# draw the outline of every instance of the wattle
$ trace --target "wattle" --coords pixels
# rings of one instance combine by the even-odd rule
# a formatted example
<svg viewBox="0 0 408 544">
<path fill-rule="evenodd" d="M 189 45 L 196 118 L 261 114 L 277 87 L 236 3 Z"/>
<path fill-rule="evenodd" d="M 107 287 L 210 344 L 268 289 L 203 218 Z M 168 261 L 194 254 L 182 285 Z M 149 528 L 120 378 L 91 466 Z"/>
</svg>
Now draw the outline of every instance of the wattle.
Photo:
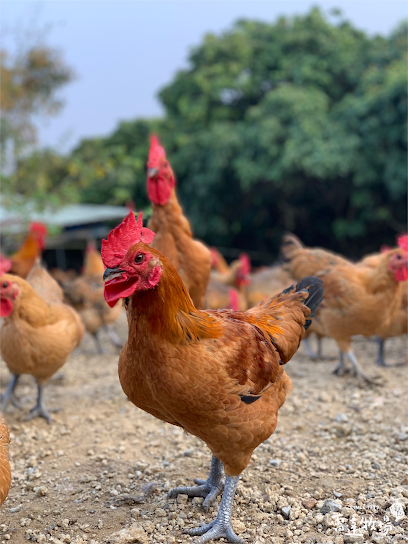
<svg viewBox="0 0 408 544">
<path fill-rule="evenodd" d="M 408 268 L 406 267 L 402 267 L 394 272 L 394 277 L 397 282 L 407 281 L 408 279 Z"/>
<path fill-rule="evenodd" d="M 139 279 L 134 277 L 130 277 L 124 281 L 118 282 L 106 283 L 104 290 L 104 297 L 107 303 L 111 308 L 114 307 L 117 302 L 120 298 L 126 298 L 133 294 L 136 289 Z"/>
<path fill-rule="evenodd" d="M 149 178 L 148 187 L 148 197 L 153 203 L 157 205 L 164 206 L 169 200 L 171 196 L 172 188 L 168 183 L 168 182 L 160 178 L 155 181 Z"/>
<path fill-rule="evenodd" d="M 11 314 L 13 309 L 13 305 L 11 301 L 10 300 L 5 298 L 1 298 L 0 301 L 0 316 L 3 317 L 7 317 Z"/>
</svg>

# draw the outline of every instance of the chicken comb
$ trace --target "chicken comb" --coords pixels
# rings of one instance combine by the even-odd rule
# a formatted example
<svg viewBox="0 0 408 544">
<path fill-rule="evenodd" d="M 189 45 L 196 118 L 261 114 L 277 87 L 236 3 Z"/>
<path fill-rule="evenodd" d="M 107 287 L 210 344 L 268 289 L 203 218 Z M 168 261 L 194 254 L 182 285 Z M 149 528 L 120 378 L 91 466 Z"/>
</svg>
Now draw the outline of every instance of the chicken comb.
<svg viewBox="0 0 408 544">
<path fill-rule="evenodd" d="M 166 154 L 164 149 L 161 145 L 157 136 L 155 135 L 151 135 L 150 140 L 150 147 L 148 161 L 147 165 L 148 169 L 157 167 L 159 162 L 161 158 L 166 158 Z"/>
<path fill-rule="evenodd" d="M 211 260 L 211 264 L 213 268 L 214 267 L 217 265 L 218 261 L 218 251 L 216 248 L 212 247 L 210 249 Z"/>
<path fill-rule="evenodd" d="M 112 268 L 120 264 L 130 248 L 137 243 L 142 242 L 149 244 L 153 241 L 155 234 L 150 229 L 143 227 L 143 215 L 141 211 L 136 222 L 134 213 L 131 211 L 124 219 L 121 224 L 112 230 L 109 234 L 107 240 L 102 240 L 101 256 L 105 267 Z"/>
<path fill-rule="evenodd" d="M 242 253 L 239 255 L 239 259 L 241 263 L 241 273 L 246 276 L 250 273 L 251 267 L 251 262 L 249 257 L 246 253 Z"/>
<path fill-rule="evenodd" d="M 408 235 L 406 234 L 399 236 L 397 240 L 398 246 L 402 249 L 407 253 L 408 253 Z"/>
<path fill-rule="evenodd" d="M 30 227 L 30 232 L 35 232 L 45 236 L 47 235 L 47 227 L 43 224 L 39 222 L 31 222 Z"/>
</svg>

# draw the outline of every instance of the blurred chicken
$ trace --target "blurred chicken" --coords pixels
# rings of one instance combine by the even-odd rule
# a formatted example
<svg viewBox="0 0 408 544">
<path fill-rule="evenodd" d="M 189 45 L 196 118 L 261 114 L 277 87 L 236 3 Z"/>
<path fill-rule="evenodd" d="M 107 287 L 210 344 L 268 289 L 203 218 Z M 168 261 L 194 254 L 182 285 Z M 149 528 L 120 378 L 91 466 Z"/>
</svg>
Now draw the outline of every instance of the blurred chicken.
<svg viewBox="0 0 408 544">
<path fill-rule="evenodd" d="M 8 258 L 11 262 L 11 268 L 7 271 L 23 278 L 27 277 L 38 257 L 40 257 L 45 248 L 45 241 L 47 233 L 46 227 L 42 224 L 33 222 L 30 226 L 29 230 L 25 239 L 19 250 Z"/>
<path fill-rule="evenodd" d="M 387 364 L 384 359 L 385 340 L 388 338 L 401 336 L 408 333 L 408 281 L 404 281 L 401 294 L 401 302 L 398 311 L 390 324 L 378 337 L 379 349 L 377 359 L 377 364 L 384 367 L 395 366 Z M 380 253 L 367 256 L 358 263 L 359 268 L 360 267 L 376 268 L 380 262 L 383 254 L 391 250 L 388 246 L 383 246 Z M 408 236 L 403 236 L 399 238 L 399 245 L 408 253 Z"/>
<path fill-rule="evenodd" d="M 211 257 L 209 249 L 200 242 L 193 239 L 190 225 L 178 202 L 175 190 L 175 177 L 169 163 L 166 158 L 165 150 L 160 144 L 157 136 L 152 136 L 148 162 L 147 192 L 152 205 L 152 214 L 148 226 L 156 232 L 156 236 L 153 246 L 167 256 L 180 275 L 196 307 L 200 309 L 204 308 L 204 299 L 210 275 L 211 263 Z"/>
<path fill-rule="evenodd" d="M 274 265 L 272 267 L 266 268 L 254 273 L 250 274 L 250 280 L 247 289 L 248 307 L 253 307 L 265 299 L 277 294 L 293 283 L 293 279 L 281 265 Z"/>
<path fill-rule="evenodd" d="M 38 396 L 37 403 L 26 420 L 37 416 L 44 417 L 49 423 L 51 418 L 45 406 L 43 395 L 43 386 L 67 360 L 72 352 L 80 343 L 84 330 L 80 318 L 73 308 L 63 304 L 61 288 L 37 262 L 26 280 L 10 274 L 4 274 L 0 279 L 0 315 L 4 318 L 0 334 L 2 356 L 13 376 L 2 399 L 2 410 L 4 411 L 9 401 L 19 406 L 14 393 L 20 374 L 30 374 L 35 377 L 38 387 Z"/>
<path fill-rule="evenodd" d="M 231 271 L 225 259 L 218 249 L 214 247 L 210 247 L 211 261 L 211 268 L 215 270 L 215 271 L 223 274 L 227 274 Z"/>
<path fill-rule="evenodd" d="M 155 234 L 143 226 L 141 213 L 137 222 L 132 211 L 102 244 L 102 255 L 105 266 L 105 298 L 110 306 L 124 298 L 128 318 L 129 338 L 119 357 L 119 378 L 126 396 L 137 406 L 161 420 L 178 426 L 204 441 L 213 454 L 209 478 L 196 487 L 178 487 L 170 492 L 171 496 L 182 494 L 205 497 L 204 506 L 209 506 L 223 490 L 223 469 L 227 476 L 217 518 L 208 525 L 188 530 L 189 535 L 204 535 L 198 540 L 201 544 L 223 536 L 231 542 L 242 542 L 235 534 L 231 525 L 231 511 L 239 475 L 247 466 L 254 450 L 275 431 L 279 411 L 291 386 L 290 380 L 283 368 L 296 352 L 301 339 L 322 299 L 323 290 L 321 280 L 311 277 L 283 292 L 275 299 L 269 299 L 247 312 L 219 311 L 201 311 L 196 309 L 179 275 L 168 258 L 151 246 Z"/>
<path fill-rule="evenodd" d="M 0 413 L 0 508 L 8 496 L 8 495 L 11 484 L 11 469 L 9 459 L 9 450 L 10 440 L 9 431 L 5 421 Z"/>
<path fill-rule="evenodd" d="M 86 330 L 93 336 L 99 353 L 105 353 L 100 340 L 100 334 L 101 330 L 105 331 L 113 344 L 118 347 L 123 348 L 123 342 L 116 333 L 112 326 L 119 317 L 122 311 L 121 303 L 111 308 L 107 305 L 104 298 L 104 289 L 103 278 L 104 268 L 100 254 L 96 248 L 94 242 L 88 242 L 86 251 L 82 275 L 71 281 L 63 282 L 63 286 L 65 301 L 74 307 L 79 314 Z"/>
<path fill-rule="evenodd" d="M 237 311 L 245 311 L 247 308 L 247 304 L 246 297 L 242 295 L 243 294 L 211 276 L 207 288 L 204 305 L 206 309 L 231 309 Z"/>
<path fill-rule="evenodd" d="M 73 269 L 72 268 L 65 271 L 59 268 L 53 268 L 49 270 L 50 275 L 61 285 L 68 282 L 72 281 L 78 276 L 77 272 Z"/>
<path fill-rule="evenodd" d="M 323 302 L 311 328 L 323 336 L 332 336 L 340 348 L 340 362 L 335 371 L 339 375 L 345 371 L 344 362 L 344 355 L 348 358 L 360 380 L 370 381 L 363 373 L 351 348 L 351 337 L 355 335 L 372 336 L 385 334 L 398 312 L 401 305 L 402 289 L 402 282 L 408 279 L 408 254 L 402 241 L 399 247 L 381 255 L 375 267 L 361 267 L 327 251 L 320 249 L 308 249 L 301 246 L 296 238 L 288 234 L 283 238 L 282 251 L 288 272 L 296 279 L 306 275 L 316 275 L 322 279 L 325 291 Z"/>
</svg>

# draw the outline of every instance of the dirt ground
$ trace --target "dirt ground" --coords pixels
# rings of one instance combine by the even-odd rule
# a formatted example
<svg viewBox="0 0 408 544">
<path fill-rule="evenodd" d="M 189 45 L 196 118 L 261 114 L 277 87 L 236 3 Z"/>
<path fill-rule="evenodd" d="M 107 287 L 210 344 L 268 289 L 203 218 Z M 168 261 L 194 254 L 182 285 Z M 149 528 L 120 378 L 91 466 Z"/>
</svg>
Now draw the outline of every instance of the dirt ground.
<svg viewBox="0 0 408 544">
<path fill-rule="evenodd" d="M 177 485 L 192 485 L 195 477 L 206 478 L 210 460 L 209 450 L 199 440 L 157 420 L 132 405 L 123 395 L 117 374 L 118 352 L 104 339 L 107 354 L 97 356 L 92 338 L 87 336 L 63 368 L 46 387 L 45 398 L 49 408 L 62 407 L 49 426 L 42 418 L 24 422 L 23 418 L 35 403 L 36 390 L 32 377 L 23 376 L 16 392 L 24 403 L 24 412 L 9 406 L 6 416 L 11 429 L 12 489 L 0 512 L 0 543 L 22 544 L 27 541 L 80 544 L 123 543 L 194 543 L 193 538 L 183 534 L 183 528 L 207 523 L 217 515 L 218 503 L 205 513 L 201 507 L 202 499 L 168 498 L 168 490 Z M 407 506 L 408 502 L 407 450 L 408 446 L 407 366 L 381 369 L 374 364 L 377 347 L 374 342 L 358 338 L 354 342 L 355 353 L 367 373 L 380 378 L 380 385 L 360 387 L 354 377 L 347 375 L 341 378 L 332 375 L 337 353 L 333 340 L 325 339 L 323 347 L 325 359 L 313 362 L 305 356 L 303 346 L 286 368 L 293 381 L 293 392 L 281 410 L 276 433 L 256 450 L 251 462 L 241 477 L 233 509 L 234 529 L 249 544 L 305 542 L 312 543 L 375 542 L 380 544 L 408 542 Z M 387 341 L 386 357 L 389 363 L 403 362 L 406 357 L 406 337 Z M 9 377 L 5 364 L 0 362 L 2 391 Z M 117 326 L 117 332 L 125 339 L 127 328 L 124 317 Z"/>
</svg>

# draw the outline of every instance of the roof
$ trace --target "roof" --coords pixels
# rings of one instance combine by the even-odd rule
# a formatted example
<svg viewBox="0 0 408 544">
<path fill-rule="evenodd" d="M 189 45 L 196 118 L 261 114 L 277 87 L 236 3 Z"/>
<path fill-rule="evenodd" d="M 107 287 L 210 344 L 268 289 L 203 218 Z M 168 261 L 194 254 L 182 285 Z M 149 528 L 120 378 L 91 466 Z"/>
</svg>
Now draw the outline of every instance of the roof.
<svg viewBox="0 0 408 544">
<path fill-rule="evenodd" d="M 36 211 L 32 205 L 28 204 L 22 206 L 18 209 L 9 209 L 0 204 L 0 229 L 15 232 L 25 231 L 27 228 L 27 222 L 35 221 L 64 228 L 123 219 L 129 212 L 128 208 L 124 206 L 115 206 L 91 204 L 72 204 L 61 207 L 55 210 L 50 208 L 40 212 Z"/>
</svg>

